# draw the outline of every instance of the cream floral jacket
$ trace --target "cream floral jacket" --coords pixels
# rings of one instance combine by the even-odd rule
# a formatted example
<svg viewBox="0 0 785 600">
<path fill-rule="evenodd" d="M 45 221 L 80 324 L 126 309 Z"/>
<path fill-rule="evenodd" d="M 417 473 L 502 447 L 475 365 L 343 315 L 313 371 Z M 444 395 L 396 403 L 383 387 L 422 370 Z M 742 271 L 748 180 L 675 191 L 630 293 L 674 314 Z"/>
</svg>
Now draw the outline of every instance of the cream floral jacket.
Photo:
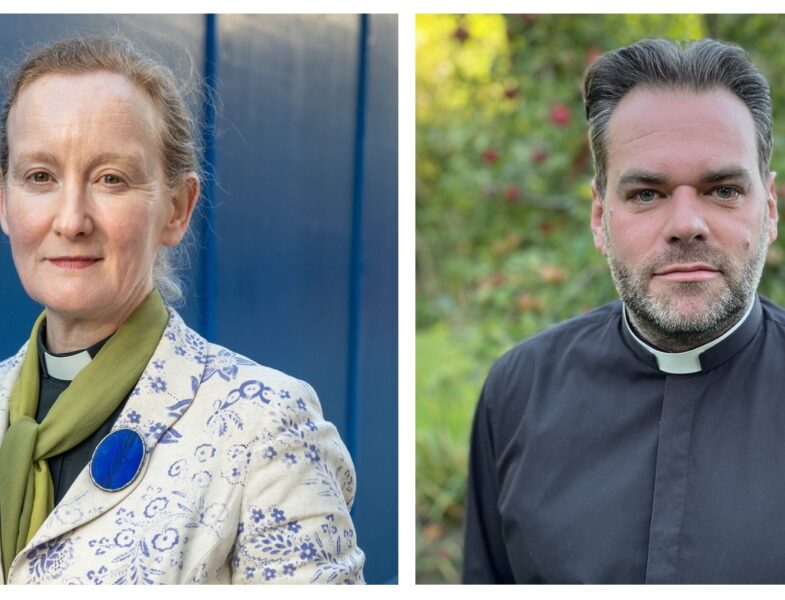
<svg viewBox="0 0 785 600">
<path fill-rule="evenodd" d="M 359 549 L 349 511 L 354 496 L 355 478 L 352 461 L 334 426 L 323 419 L 317 396 L 308 384 L 257 364 L 226 349 L 206 342 L 170 310 L 169 322 L 160 343 L 113 429 L 133 428 L 146 440 L 146 461 L 143 472 L 129 487 L 117 492 L 104 492 L 93 484 L 86 468 L 26 547 L 14 560 L 8 576 L 9 583 L 81 583 L 85 584 L 186 583 L 363 583 L 364 553 Z M 19 373 L 26 347 L 0 365 L 0 441 L 8 424 L 8 395 Z"/>
</svg>

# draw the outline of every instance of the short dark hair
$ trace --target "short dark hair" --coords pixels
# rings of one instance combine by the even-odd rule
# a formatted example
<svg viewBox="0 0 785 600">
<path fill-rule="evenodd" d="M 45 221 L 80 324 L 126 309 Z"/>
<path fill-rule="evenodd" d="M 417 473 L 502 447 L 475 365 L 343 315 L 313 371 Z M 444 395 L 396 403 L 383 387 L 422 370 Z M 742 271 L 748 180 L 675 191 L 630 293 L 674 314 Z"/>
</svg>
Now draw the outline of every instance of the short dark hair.
<svg viewBox="0 0 785 600">
<path fill-rule="evenodd" d="M 772 111 L 769 85 L 764 77 L 752 63 L 747 53 L 737 45 L 706 39 L 694 42 L 677 42 L 665 39 L 648 39 L 604 54 L 588 68 L 584 82 L 584 102 L 595 169 L 595 182 L 600 195 L 604 197 L 607 181 L 607 128 L 612 112 L 624 96 L 638 85 L 658 89 L 704 92 L 724 88 L 736 95 L 750 110 L 756 130 L 759 169 L 763 180 L 767 178 L 772 147 Z"/>
</svg>

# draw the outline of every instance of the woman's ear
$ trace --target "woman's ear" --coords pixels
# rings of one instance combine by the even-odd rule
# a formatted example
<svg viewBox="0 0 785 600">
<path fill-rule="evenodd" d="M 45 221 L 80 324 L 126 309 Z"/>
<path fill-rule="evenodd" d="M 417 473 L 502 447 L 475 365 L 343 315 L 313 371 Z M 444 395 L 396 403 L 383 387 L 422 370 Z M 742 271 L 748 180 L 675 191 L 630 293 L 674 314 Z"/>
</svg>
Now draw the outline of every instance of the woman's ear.
<svg viewBox="0 0 785 600">
<path fill-rule="evenodd" d="M 5 234 L 8 235 L 9 231 L 8 227 L 6 209 L 6 203 L 4 182 L 0 176 L 0 226 Z"/>
<path fill-rule="evenodd" d="M 200 185 L 198 177 L 194 172 L 190 172 L 183 176 L 172 197 L 172 209 L 162 234 L 161 243 L 167 246 L 175 246 L 182 240 L 188 228 L 200 191 Z"/>
</svg>

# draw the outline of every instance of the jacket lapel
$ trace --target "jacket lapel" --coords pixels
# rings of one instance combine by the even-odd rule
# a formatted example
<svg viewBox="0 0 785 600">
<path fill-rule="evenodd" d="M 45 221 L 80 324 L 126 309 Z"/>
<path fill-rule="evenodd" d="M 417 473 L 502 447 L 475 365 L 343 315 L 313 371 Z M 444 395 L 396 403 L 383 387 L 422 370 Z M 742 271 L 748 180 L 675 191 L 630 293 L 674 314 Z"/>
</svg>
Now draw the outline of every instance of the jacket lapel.
<svg viewBox="0 0 785 600">
<path fill-rule="evenodd" d="M 158 346 L 113 428 L 130 428 L 140 433 L 145 441 L 146 451 L 145 461 L 141 472 L 129 486 L 117 492 L 106 492 L 94 485 L 89 474 L 89 465 L 80 473 L 63 499 L 45 521 L 25 550 L 40 545 L 90 521 L 110 510 L 134 491 L 146 477 L 146 470 L 151 457 L 160 445 L 178 443 L 180 436 L 175 424 L 191 404 L 202 380 L 207 349 L 205 340 L 185 326 L 178 314 L 170 309 L 170 319 Z"/>
<path fill-rule="evenodd" d="M 27 343 L 17 352 L 16 355 L 4 361 L 0 367 L 0 443 L 1 443 L 9 423 L 9 398 L 11 390 L 18 376 L 21 369 L 22 362 L 26 353 Z M 0 585 L 5 583 L 2 569 L 0 569 Z M 2 555 L 0 550 L 0 565 L 2 562 Z"/>
<path fill-rule="evenodd" d="M 9 399 L 12 388 L 17 379 L 21 369 L 22 363 L 26 353 L 27 343 L 25 343 L 16 355 L 2 362 L 0 368 L 0 443 L 1 443 L 9 423 Z"/>
</svg>

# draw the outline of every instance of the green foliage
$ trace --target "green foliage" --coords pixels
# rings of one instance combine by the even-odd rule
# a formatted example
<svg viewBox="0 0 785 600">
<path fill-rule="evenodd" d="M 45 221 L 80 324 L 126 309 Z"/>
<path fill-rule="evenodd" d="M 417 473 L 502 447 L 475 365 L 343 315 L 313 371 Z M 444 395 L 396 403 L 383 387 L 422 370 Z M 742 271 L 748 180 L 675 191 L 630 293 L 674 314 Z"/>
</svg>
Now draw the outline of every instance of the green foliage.
<svg viewBox="0 0 785 600">
<path fill-rule="evenodd" d="M 455 334 L 442 325 L 436 325 L 417 335 L 417 367 L 416 371 L 417 423 L 429 424 L 427 435 L 417 435 L 416 470 L 418 534 L 418 580 L 422 583 L 456 580 L 460 565 L 460 527 L 463 517 L 463 500 L 466 488 L 466 481 L 468 437 L 477 390 L 485 376 L 484 367 L 472 359 L 477 341 Z"/>
<path fill-rule="evenodd" d="M 581 101 L 581 82 L 585 69 L 600 53 L 648 37 L 695 39 L 708 36 L 741 44 L 772 84 L 775 130 L 772 170 L 785 173 L 785 89 L 778 85 L 785 73 L 785 15 L 419 15 L 417 21 L 417 455 L 418 581 L 456 581 L 459 571 L 461 526 L 469 432 L 473 407 L 492 360 L 521 339 L 616 297 L 603 257 L 594 249 L 589 229 L 591 162 Z M 779 241 L 771 248 L 761 291 L 779 303 L 785 302 L 785 253 Z M 779 195 L 785 196 L 785 186 L 778 184 Z"/>
</svg>

